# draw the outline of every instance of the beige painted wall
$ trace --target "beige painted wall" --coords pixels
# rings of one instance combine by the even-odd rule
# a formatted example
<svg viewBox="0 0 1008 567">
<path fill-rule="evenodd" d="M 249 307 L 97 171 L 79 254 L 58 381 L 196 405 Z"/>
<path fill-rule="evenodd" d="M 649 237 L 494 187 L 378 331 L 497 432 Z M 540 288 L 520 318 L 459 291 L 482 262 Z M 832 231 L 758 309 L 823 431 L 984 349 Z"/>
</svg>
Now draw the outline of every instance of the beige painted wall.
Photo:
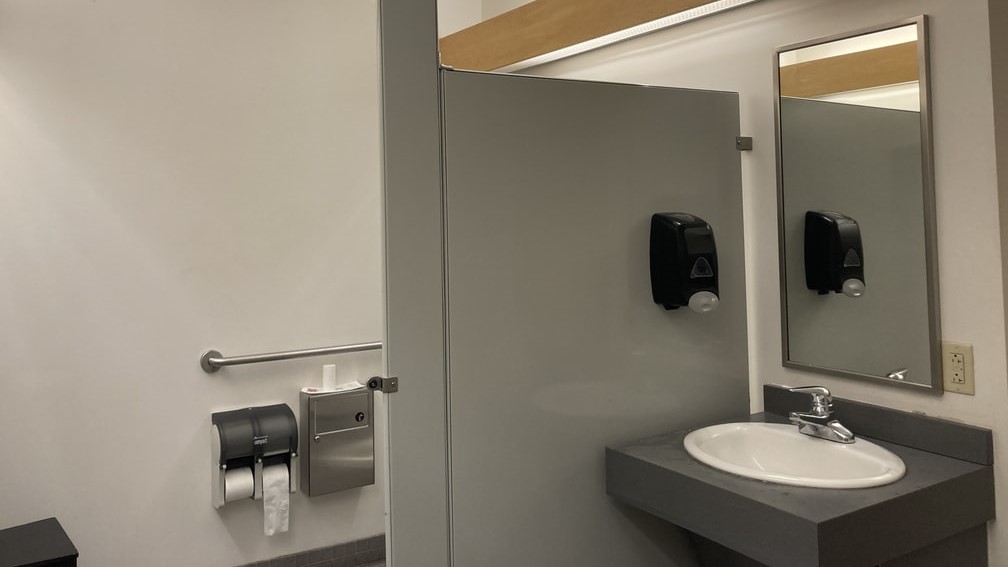
<svg viewBox="0 0 1008 567">
<path fill-rule="evenodd" d="M 999 516 L 1008 517 L 1008 434 L 1008 393 L 1006 389 L 1005 321 L 1002 290 L 1002 262 L 994 140 L 990 49 L 987 1 L 897 0 L 886 1 L 766 0 L 760 3 L 524 72 L 553 76 L 730 90 L 741 94 L 742 132 L 755 137 L 755 150 L 743 156 L 750 356 L 754 408 L 760 408 L 762 383 L 824 384 L 839 396 L 959 420 L 995 430 Z M 944 338 L 974 344 L 977 396 L 950 395 L 937 396 L 839 378 L 784 369 L 781 365 L 780 313 L 776 227 L 776 195 L 771 56 L 775 47 L 921 14 L 932 16 L 932 88 L 942 323 Z M 1008 523 L 993 523 L 991 544 L 993 565 L 1008 562 Z"/>
<path fill-rule="evenodd" d="M 159 565 L 228 566 L 377 534 L 385 529 L 382 484 L 316 498 L 293 495 L 290 533 L 264 537 L 260 503 L 236 502 L 217 512 L 210 504 L 210 415 L 213 411 L 285 401 L 296 409 L 298 388 L 320 381 L 320 359 L 231 368 L 209 377 L 197 366 L 201 351 L 212 346 L 233 355 L 381 339 L 383 328 L 377 13 L 376 0 L 209 1 L 101 0 L 84 2 L 0 0 L 0 383 L 0 449 L 5 465 L 0 477 L 0 528 L 56 515 L 79 549 L 81 566 Z M 375 352 L 340 358 L 344 378 L 365 377 L 380 370 L 381 356 Z"/>
</svg>

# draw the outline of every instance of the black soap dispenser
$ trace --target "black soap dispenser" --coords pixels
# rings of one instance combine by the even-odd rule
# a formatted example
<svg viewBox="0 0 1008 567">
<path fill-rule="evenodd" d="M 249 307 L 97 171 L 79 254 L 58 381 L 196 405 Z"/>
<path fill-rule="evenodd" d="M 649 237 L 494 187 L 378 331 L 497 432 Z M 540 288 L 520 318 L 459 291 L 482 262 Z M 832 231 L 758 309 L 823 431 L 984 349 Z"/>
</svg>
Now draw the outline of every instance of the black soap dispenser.
<svg viewBox="0 0 1008 567">
<path fill-rule="evenodd" d="M 668 310 L 686 306 L 696 312 L 703 313 L 713 310 L 719 303 L 717 254 L 713 231 L 708 223 L 695 215 L 684 213 L 659 213 L 652 216 L 650 239 L 650 269 L 653 300 Z"/>
<path fill-rule="evenodd" d="M 804 239 L 804 258 L 806 282 L 807 288 L 823 295 L 831 292 L 844 294 L 850 297 L 860 297 L 865 291 L 864 259 L 861 232 L 858 223 L 852 218 L 841 213 L 829 211 L 807 211 L 805 216 Z"/>
</svg>

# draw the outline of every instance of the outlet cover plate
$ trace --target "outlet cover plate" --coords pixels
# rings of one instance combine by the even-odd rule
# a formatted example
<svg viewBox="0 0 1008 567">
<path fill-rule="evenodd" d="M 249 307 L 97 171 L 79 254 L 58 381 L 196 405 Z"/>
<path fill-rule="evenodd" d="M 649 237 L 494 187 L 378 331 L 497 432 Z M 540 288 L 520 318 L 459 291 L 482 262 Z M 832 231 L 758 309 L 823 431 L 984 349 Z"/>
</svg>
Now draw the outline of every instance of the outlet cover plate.
<svg viewBox="0 0 1008 567">
<path fill-rule="evenodd" d="M 942 350 L 943 383 L 945 391 L 969 395 L 975 395 L 975 388 L 973 358 L 973 348 L 972 344 L 942 341 Z"/>
</svg>

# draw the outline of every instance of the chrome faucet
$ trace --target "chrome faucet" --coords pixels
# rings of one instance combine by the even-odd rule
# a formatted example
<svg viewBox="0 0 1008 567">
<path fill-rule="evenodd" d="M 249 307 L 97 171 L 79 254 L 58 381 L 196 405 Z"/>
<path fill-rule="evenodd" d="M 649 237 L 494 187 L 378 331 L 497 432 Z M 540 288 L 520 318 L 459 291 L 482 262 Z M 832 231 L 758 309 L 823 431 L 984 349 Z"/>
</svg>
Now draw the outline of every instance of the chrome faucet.
<svg viewBox="0 0 1008 567">
<path fill-rule="evenodd" d="M 799 432 L 807 435 L 845 444 L 853 443 L 855 439 L 853 433 L 833 417 L 831 392 L 826 388 L 821 386 L 806 386 L 808 387 L 789 388 L 789 392 L 804 393 L 811 395 L 811 408 L 808 413 L 791 412 L 789 417 L 791 422 L 798 425 Z"/>
</svg>

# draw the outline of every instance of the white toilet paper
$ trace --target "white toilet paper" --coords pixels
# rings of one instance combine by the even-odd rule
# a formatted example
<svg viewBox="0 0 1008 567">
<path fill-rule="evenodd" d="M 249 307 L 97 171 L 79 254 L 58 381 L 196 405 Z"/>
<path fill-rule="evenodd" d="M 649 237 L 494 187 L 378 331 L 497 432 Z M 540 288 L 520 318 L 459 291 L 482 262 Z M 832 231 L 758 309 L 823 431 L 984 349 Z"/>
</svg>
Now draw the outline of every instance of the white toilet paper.
<svg viewBox="0 0 1008 567">
<path fill-rule="evenodd" d="M 289 472 L 286 464 L 281 463 L 264 467 L 262 473 L 264 516 L 264 532 L 267 536 L 282 532 L 287 532 L 289 527 L 289 509 L 290 495 Z"/>
<path fill-rule="evenodd" d="M 225 502 L 232 502 L 241 499 L 253 497 L 254 489 L 254 477 L 252 469 L 248 467 L 242 467 L 225 471 Z"/>
<path fill-rule="evenodd" d="M 322 390 L 326 392 L 330 392 L 335 390 L 337 376 L 335 364 L 329 364 L 327 365 L 323 365 L 322 378 Z"/>
</svg>

